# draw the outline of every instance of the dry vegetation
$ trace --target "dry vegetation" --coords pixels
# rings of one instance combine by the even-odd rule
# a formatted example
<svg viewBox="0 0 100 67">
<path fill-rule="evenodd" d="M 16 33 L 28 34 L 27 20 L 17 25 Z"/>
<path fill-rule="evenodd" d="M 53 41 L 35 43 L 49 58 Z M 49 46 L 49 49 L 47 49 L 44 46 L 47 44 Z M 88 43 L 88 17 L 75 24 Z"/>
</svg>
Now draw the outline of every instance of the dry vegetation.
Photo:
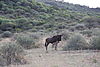
<svg viewBox="0 0 100 67">
<path fill-rule="evenodd" d="M 92 37 L 87 37 L 84 35 L 80 33 L 71 32 L 67 30 L 62 30 L 62 32 L 60 31 L 59 30 L 59 34 L 63 34 L 62 40 L 58 45 L 58 52 L 51 48 L 51 44 L 49 47 L 49 53 L 45 53 L 45 48 L 44 46 L 45 38 L 55 35 L 58 33 L 58 30 L 56 33 L 55 31 L 50 33 L 39 33 L 41 32 L 34 33 L 30 32 L 16 33 L 13 36 L 4 38 L 0 41 L 2 47 L 1 48 L 0 53 L 2 53 L 2 55 L 0 55 L 0 60 L 1 58 L 0 65 L 2 66 L 15 67 L 33 67 L 31 66 L 40 67 L 46 67 L 44 66 L 51 67 L 65 67 L 67 66 L 76 67 L 80 66 L 85 67 L 99 67 L 100 63 L 100 54 L 99 50 L 94 50 L 96 49 L 100 49 L 99 42 L 100 39 L 98 35 L 93 35 Z M 9 53 L 10 56 L 6 55 L 5 52 L 8 53 Z M 19 53 L 21 52 L 22 54 Z M 88 38 L 88 40 L 86 39 Z M 8 43 L 5 43 L 6 42 Z M 8 46 L 5 46 L 6 45 Z M 7 59 L 8 58 L 10 59 Z M 9 62 L 11 63 L 8 63 Z"/>
</svg>

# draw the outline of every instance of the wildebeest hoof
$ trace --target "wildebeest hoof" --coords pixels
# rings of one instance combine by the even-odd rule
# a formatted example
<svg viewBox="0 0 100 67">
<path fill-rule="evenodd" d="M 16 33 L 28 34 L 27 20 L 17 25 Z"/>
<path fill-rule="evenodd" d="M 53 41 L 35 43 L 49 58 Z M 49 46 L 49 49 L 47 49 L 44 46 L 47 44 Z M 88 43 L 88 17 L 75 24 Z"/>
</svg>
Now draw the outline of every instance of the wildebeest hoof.
<svg viewBox="0 0 100 67">
<path fill-rule="evenodd" d="M 48 51 L 45 52 L 48 53 Z"/>
<path fill-rule="evenodd" d="M 58 50 L 56 49 L 55 49 L 56 51 Z"/>
<path fill-rule="evenodd" d="M 42 57 L 42 54 L 40 54 L 39 57 Z"/>
</svg>

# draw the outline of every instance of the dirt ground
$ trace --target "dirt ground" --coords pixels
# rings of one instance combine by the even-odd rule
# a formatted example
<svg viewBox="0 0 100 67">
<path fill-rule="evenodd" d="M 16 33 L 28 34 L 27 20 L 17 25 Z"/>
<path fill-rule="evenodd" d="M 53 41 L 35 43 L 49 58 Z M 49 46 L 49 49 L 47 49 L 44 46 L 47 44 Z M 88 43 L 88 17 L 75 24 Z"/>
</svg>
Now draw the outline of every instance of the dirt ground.
<svg viewBox="0 0 100 67">
<path fill-rule="evenodd" d="M 58 47 L 58 51 L 52 50 L 49 46 L 49 51 L 50 52 L 46 53 L 44 48 L 38 48 L 34 49 L 26 50 L 26 56 L 25 56 L 27 60 L 28 63 L 23 65 L 18 64 L 20 65 L 12 65 L 6 67 L 100 67 L 100 52 L 95 52 L 86 50 L 82 51 L 69 51 L 71 52 L 67 51 L 61 51 L 60 47 L 59 49 Z"/>
</svg>

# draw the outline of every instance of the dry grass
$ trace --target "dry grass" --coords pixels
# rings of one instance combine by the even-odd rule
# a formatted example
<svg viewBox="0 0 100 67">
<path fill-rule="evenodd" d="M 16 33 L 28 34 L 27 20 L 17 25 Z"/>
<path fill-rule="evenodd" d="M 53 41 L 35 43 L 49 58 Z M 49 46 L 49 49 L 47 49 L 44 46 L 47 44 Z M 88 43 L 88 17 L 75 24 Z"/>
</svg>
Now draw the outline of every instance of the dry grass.
<svg viewBox="0 0 100 67">
<path fill-rule="evenodd" d="M 11 65 L 8 67 L 99 67 L 100 65 L 100 52 L 85 51 L 74 51 L 68 52 L 64 51 L 60 51 L 60 49 L 57 51 L 52 51 L 52 49 L 49 49 L 49 53 L 45 53 L 45 50 L 42 48 L 38 48 L 36 49 L 32 49 L 27 51 L 27 53 L 26 57 L 28 60 L 29 64 L 21 65 Z"/>
<path fill-rule="evenodd" d="M 49 37 L 50 37 L 50 35 L 46 35 L 46 36 L 41 37 L 36 44 L 40 45 L 42 47 L 33 49 L 26 50 L 25 60 L 26 58 L 28 63 L 23 65 L 19 64 L 20 65 L 14 65 L 12 64 L 8 66 L 4 66 L 7 67 L 100 67 L 100 51 L 96 52 L 98 51 L 93 52 L 95 51 L 83 50 L 85 51 L 79 51 L 81 50 L 77 51 L 69 51 L 71 52 L 67 51 L 62 51 L 62 47 L 64 46 L 65 42 L 65 41 L 60 42 L 58 45 L 58 51 L 56 51 L 50 47 L 52 46 L 50 44 L 48 48 L 49 53 L 46 53 L 45 50 L 44 43 L 46 38 Z M 7 41 L 7 40 L 10 41 L 12 40 L 9 39 L 7 39 L 2 40 L 2 42 Z"/>
</svg>

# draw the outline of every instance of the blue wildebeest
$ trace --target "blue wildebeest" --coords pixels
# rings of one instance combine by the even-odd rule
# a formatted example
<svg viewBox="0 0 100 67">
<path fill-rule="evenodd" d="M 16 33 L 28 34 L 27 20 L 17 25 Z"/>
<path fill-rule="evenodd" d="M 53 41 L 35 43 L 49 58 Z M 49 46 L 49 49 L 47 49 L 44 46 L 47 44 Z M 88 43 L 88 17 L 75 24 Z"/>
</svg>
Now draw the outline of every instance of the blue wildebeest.
<svg viewBox="0 0 100 67">
<path fill-rule="evenodd" d="M 47 48 L 50 43 L 52 44 L 52 48 L 53 47 L 55 46 L 55 50 L 57 50 L 57 43 L 58 45 L 59 41 L 61 41 L 61 39 L 62 35 L 56 35 L 50 38 L 46 38 L 45 43 L 46 50 L 47 52 Z"/>
</svg>

